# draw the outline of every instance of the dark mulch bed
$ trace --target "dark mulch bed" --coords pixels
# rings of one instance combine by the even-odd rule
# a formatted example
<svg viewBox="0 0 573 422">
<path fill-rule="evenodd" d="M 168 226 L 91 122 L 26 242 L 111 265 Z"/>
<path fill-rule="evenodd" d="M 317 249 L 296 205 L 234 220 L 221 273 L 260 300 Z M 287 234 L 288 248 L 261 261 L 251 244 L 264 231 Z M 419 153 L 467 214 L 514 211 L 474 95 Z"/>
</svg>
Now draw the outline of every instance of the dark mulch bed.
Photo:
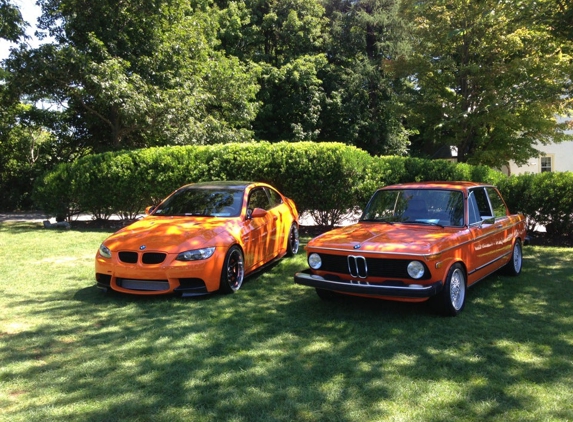
<svg viewBox="0 0 573 422">
<path fill-rule="evenodd" d="M 538 246 L 568 247 L 573 247 L 573 236 L 564 234 L 563 235 L 555 234 L 550 234 L 543 232 L 533 232 L 529 234 L 531 242 L 531 245 Z"/>
<path fill-rule="evenodd" d="M 540 246 L 569 247 L 573 247 L 573 236 L 569 235 L 551 235 L 544 232 L 530 232 L 531 245 Z M 77 221 L 72 221 L 71 226 L 76 229 L 107 229 L 118 230 L 133 222 L 133 220 L 88 220 L 86 221 L 81 220 Z M 323 226 L 300 226 L 300 235 L 314 237 L 320 235 L 329 229 Z"/>
</svg>

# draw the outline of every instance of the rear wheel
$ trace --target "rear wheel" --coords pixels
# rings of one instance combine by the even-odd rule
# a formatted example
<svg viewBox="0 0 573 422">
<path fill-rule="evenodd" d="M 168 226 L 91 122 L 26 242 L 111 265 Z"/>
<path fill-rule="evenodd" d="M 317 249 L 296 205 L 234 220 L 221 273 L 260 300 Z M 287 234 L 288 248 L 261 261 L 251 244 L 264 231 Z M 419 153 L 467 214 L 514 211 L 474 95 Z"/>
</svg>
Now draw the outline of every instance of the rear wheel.
<svg viewBox="0 0 573 422">
<path fill-rule="evenodd" d="M 286 255 L 289 256 L 293 256 L 297 254 L 299 249 L 300 242 L 299 241 L 299 234 L 298 227 L 296 223 L 293 223 L 289 232 L 287 247 L 287 251 Z"/>
<path fill-rule="evenodd" d="M 512 276 L 516 276 L 520 274 L 522 267 L 522 246 L 521 242 L 518 238 L 515 242 L 512 253 L 512 256 L 510 260 L 503 268 L 504 273 Z"/>
<path fill-rule="evenodd" d="M 461 264 L 455 263 L 449 270 L 442 291 L 433 298 L 435 309 L 441 314 L 447 316 L 456 316 L 462 311 L 465 305 L 466 287 L 466 279 L 465 272 Z"/>
<path fill-rule="evenodd" d="M 220 292 L 226 294 L 234 293 L 240 289 L 243 283 L 244 277 L 244 265 L 243 254 L 241 250 L 238 246 L 234 245 L 229 250 L 226 255 L 221 275 L 220 286 Z"/>
</svg>

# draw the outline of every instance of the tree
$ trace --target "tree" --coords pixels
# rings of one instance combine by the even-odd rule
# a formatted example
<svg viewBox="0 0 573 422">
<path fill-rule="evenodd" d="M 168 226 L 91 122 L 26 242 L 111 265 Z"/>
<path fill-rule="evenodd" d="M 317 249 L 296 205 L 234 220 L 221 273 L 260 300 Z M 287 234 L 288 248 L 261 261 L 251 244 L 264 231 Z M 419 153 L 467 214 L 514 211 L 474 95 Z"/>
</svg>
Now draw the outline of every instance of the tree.
<svg viewBox="0 0 573 422">
<path fill-rule="evenodd" d="M 327 63 L 323 52 L 324 36 L 326 20 L 320 0 L 245 0 L 237 2 L 219 1 L 222 12 L 221 28 L 219 34 L 221 45 L 229 55 L 233 55 L 244 61 L 257 63 L 261 70 L 259 81 L 260 89 L 257 98 L 261 104 L 261 109 L 253 123 L 256 138 L 271 141 L 281 141 L 316 140 L 321 130 L 319 121 L 324 94 L 322 82 L 318 75 Z"/>
<path fill-rule="evenodd" d="M 262 105 L 253 127 L 258 138 L 271 141 L 298 140 L 338 141 L 359 146 L 373 153 L 405 153 L 408 142 L 407 132 L 403 128 L 396 88 L 400 83 L 393 75 L 388 63 L 407 51 L 406 45 L 407 25 L 399 18 L 399 0 L 364 0 L 359 2 L 348 0 L 245 0 L 240 2 L 219 1 L 218 5 L 225 13 L 219 36 L 227 53 L 259 64 L 262 70 L 258 98 Z"/>
<path fill-rule="evenodd" d="M 250 124 L 257 111 L 255 99 L 257 69 L 215 50 L 216 44 L 217 16 L 212 14 L 207 2 L 134 0 L 119 2 L 112 0 L 93 1 L 85 0 L 39 0 L 43 10 L 39 27 L 56 40 L 34 49 L 20 49 L 6 62 L 11 75 L 7 82 L 16 94 L 28 96 L 32 101 L 44 100 L 58 105 L 60 118 L 56 121 L 41 121 L 59 138 L 87 152 L 170 144 L 207 143 L 234 140 L 251 139 Z"/>
<path fill-rule="evenodd" d="M 408 25 L 399 14 L 400 1 L 392 0 L 365 0 L 361 1 L 341 0 L 329 0 L 327 4 L 327 15 L 330 20 L 329 42 L 327 47 L 328 67 L 321 76 L 325 81 L 326 92 L 321 139 L 339 141 L 353 144 L 366 150 L 373 154 L 405 154 L 409 143 L 408 134 L 403 125 L 403 111 L 398 93 L 403 82 L 393 71 L 393 63 L 409 52 Z"/>
<path fill-rule="evenodd" d="M 12 4 L 10 0 L 0 0 L 0 38 L 13 42 L 17 42 L 26 36 L 24 30 L 26 23 L 24 20 L 18 7 Z"/>
<path fill-rule="evenodd" d="M 544 21 L 549 24 L 552 31 L 555 36 L 563 38 L 564 40 L 573 41 L 573 7 L 570 1 L 566 0 L 543 0 L 539 1 L 530 1 L 530 7 L 535 8 L 538 12 L 538 16 Z"/>
<path fill-rule="evenodd" d="M 565 96 L 570 83 L 571 61 L 566 48 L 551 35 L 552 28 L 539 21 L 525 2 L 483 0 L 479 2 L 468 0 L 444 0 L 438 1 L 408 1 L 405 13 L 415 24 L 415 54 L 401 65 L 401 69 L 412 75 L 409 102 L 408 126 L 420 134 L 413 139 L 413 149 L 419 154 L 430 154 L 446 144 L 458 147 L 458 161 L 500 167 L 513 159 L 518 165 L 539 154 L 534 145 L 561 141 L 568 138 L 564 131 L 568 127 L 557 122 L 556 116 L 566 114 L 570 108 L 570 99 Z"/>
</svg>

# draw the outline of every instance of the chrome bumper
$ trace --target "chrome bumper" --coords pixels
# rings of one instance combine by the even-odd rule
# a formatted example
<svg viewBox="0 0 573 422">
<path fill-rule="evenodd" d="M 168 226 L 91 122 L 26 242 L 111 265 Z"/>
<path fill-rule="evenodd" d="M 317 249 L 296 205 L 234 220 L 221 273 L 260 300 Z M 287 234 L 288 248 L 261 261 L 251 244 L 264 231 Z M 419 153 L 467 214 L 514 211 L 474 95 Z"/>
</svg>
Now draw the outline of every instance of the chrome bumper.
<svg viewBox="0 0 573 422">
<path fill-rule="evenodd" d="M 311 274 L 309 269 L 304 271 L 295 273 L 294 278 L 295 283 L 320 289 L 329 290 L 345 293 L 349 293 L 365 295 L 394 297 L 413 298 L 428 298 L 438 293 L 442 288 L 442 282 L 438 281 L 430 285 L 397 286 L 385 284 L 372 284 L 353 282 L 328 280 L 321 276 Z"/>
</svg>

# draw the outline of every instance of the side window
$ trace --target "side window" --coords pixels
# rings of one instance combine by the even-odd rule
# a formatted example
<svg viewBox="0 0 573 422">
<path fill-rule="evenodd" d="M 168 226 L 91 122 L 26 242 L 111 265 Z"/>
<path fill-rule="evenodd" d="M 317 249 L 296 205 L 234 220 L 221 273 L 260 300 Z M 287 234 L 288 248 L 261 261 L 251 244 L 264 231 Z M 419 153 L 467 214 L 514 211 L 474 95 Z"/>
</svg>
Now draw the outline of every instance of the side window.
<svg viewBox="0 0 573 422">
<path fill-rule="evenodd" d="M 506 206 L 497 190 L 491 187 L 486 188 L 493 210 L 495 219 L 507 216 L 507 210 Z"/>
<path fill-rule="evenodd" d="M 493 216 L 488 198 L 485 189 L 480 187 L 472 190 L 471 193 L 473 193 L 479 216 L 481 219 L 494 217 Z"/>
<path fill-rule="evenodd" d="M 469 221 L 469 225 L 472 225 L 477 223 L 481 221 L 480 217 L 477 203 L 474 192 L 472 191 L 469 195 L 468 199 Z"/>
<path fill-rule="evenodd" d="M 265 210 L 271 209 L 268 198 L 263 188 L 255 188 L 250 194 L 248 204 L 248 209 L 252 211 L 256 208 L 261 208 Z"/>
<path fill-rule="evenodd" d="M 281 204 L 282 204 L 282 198 L 279 193 L 272 189 L 268 188 L 267 190 L 269 194 L 270 200 L 270 205 L 271 207 L 275 207 Z"/>
</svg>

